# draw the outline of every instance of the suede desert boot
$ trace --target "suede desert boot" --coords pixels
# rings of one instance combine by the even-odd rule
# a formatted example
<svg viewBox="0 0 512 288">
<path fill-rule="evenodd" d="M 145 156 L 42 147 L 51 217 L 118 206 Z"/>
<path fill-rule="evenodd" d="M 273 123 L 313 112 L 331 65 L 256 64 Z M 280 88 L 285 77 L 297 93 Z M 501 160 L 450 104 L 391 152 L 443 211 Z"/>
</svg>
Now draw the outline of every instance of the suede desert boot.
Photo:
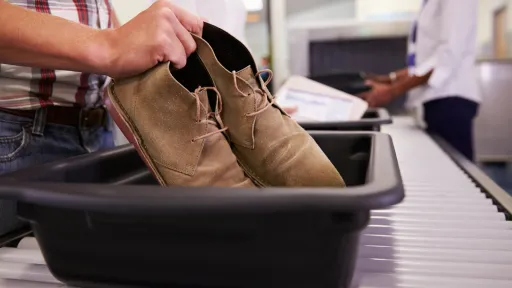
<svg viewBox="0 0 512 288">
<path fill-rule="evenodd" d="M 260 76 L 261 72 L 256 72 L 256 66 L 252 56 L 245 46 L 235 38 L 223 30 L 205 22 L 202 38 L 194 36 L 197 43 L 197 52 L 220 92 L 224 107 L 220 118 L 229 129 L 228 133 L 233 151 L 242 167 L 250 178 L 259 186 L 326 187 L 345 187 L 344 181 L 334 166 L 309 134 L 278 106 Z"/>
<path fill-rule="evenodd" d="M 165 186 L 206 186 L 229 187 L 256 187 L 240 167 L 223 132 L 227 130 L 220 122 L 219 114 L 222 110 L 222 103 L 208 73 L 195 53 L 189 58 L 186 68 L 172 72 L 168 63 L 161 64 L 141 75 L 125 79 L 117 79 L 109 86 L 107 106 L 116 123 L 135 147 L 147 165 L 161 184 Z M 214 104 L 215 113 L 210 108 L 210 102 Z"/>
</svg>

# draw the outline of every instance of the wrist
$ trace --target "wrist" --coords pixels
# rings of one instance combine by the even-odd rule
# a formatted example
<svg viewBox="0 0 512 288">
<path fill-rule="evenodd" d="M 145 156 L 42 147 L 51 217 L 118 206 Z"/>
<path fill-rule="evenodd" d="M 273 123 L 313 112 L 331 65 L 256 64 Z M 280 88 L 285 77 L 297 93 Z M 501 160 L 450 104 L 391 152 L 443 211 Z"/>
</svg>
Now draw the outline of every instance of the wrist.
<svg viewBox="0 0 512 288">
<path fill-rule="evenodd" d="M 116 60 L 117 56 L 115 44 L 115 30 L 111 29 L 104 30 L 100 30 L 96 31 L 96 36 L 95 34 L 94 39 L 91 43 L 90 48 L 87 52 L 86 60 L 90 66 L 93 73 L 101 75 L 106 75 L 110 76 L 112 73 L 112 67 L 115 67 L 114 63 Z"/>
<path fill-rule="evenodd" d="M 390 72 L 388 75 L 389 83 L 393 84 L 394 83 L 397 81 L 398 77 L 396 72 Z"/>
<path fill-rule="evenodd" d="M 403 94 L 403 93 L 402 89 L 398 83 L 397 83 L 390 85 L 390 95 L 392 99 L 396 99 L 398 97 Z"/>
</svg>

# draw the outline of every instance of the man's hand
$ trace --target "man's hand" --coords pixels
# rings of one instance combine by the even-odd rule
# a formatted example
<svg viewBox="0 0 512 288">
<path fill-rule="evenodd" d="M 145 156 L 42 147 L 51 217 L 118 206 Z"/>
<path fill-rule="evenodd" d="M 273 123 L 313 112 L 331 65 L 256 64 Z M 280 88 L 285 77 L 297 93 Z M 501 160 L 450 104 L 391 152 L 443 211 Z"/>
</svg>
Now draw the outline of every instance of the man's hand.
<svg viewBox="0 0 512 288">
<path fill-rule="evenodd" d="M 202 35 L 203 21 L 199 17 L 191 14 L 167 1 L 162 0 L 157 2 L 123 26 L 115 29 L 99 30 L 55 16 L 28 10 L 13 4 L 0 0 L 0 63 L 58 70 L 67 70 L 98 74 L 104 74 L 114 77 L 122 77 L 136 75 L 151 68 L 160 62 L 169 61 L 178 69 L 185 65 L 187 56 L 196 49 L 196 45 L 190 33 Z"/>
<path fill-rule="evenodd" d="M 286 107 L 281 107 L 287 114 L 291 115 L 297 112 L 298 111 L 298 107 L 294 106 L 290 106 Z"/>
<path fill-rule="evenodd" d="M 359 95 L 360 97 L 368 102 L 370 107 L 381 107 L 387 105 L 393 100 L 411 89 L 427 84 L 433 72 L 433 70 L 422 76 L 409 75 L 408 67 L 395 72 L 397 76 L 395 80 L 387 84 L 383 76 L 378 76 L 370 75 L 365 84 L 373 87 L 372 90 Z"/>
<path fill-rule="evenodd" d="M 105 74 L 114 77 L 130 76 L 144 71 L 162 62 L 170 61 L 177 69 L 185 67 L 187 57 L 195 51 L 196 44 L 191 34 L 202 35 L 203 20 L 198 16 L 192 14 L 166 0 L 160 0 L 118 29 L 102 31 L 103 39 L 107 44 L 105 64 Z"/>
<path fill-rule="evenodd" d="M 368 92 L 363 93 L 358 96 L 367 101 L 370 107 L 381 107 L 386 105 L 394 99 L 392 86 L 388 84 L 384 84 L 369 80 L 366 83 L 366 85 L 372 86 L 372 90 Z"/>
<path fill-rule="evenodd" d="M 365 78 L 365 80 L 371 81 L 377 83 L 387 84 L 391 84 L 391 80 L 389 76 L 390 75 L 382 75 L 370 73 L 368 73 Z"/>
</svg>

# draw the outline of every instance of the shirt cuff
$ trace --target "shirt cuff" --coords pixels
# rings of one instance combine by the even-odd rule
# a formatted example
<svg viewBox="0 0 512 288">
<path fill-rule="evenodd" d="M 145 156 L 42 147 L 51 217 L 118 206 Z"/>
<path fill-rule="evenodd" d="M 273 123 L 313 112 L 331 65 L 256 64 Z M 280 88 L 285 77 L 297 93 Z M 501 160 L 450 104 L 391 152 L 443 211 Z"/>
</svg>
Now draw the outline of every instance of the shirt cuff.
<svg viewBox="0 0 512 288">
<path fill-rule="evenodd" d="M 449 78 L 451 74 L 450 68 L 438 65 L 436 56 L 434 55 L 421 64 L 414 68 L 414 75 L 418 77 L 422 77 L 433 71 L 431 77 L 429 78 L 428 85 L 432 87 L 437 88 L 443 85 Z"/>
<path fill-rule="evenodd" d="M 414 76 L 421 77 L 425 76 L 426 75 L 431 71 L 435 69 L 437 65 L 437 59 L 435 55 L 418 65 L 414 68 Z"/>
<path fill-rule="evenodd" d="M 451 76 L 451 70 L 446 67 L 441 67 L 443 66 L 439 67 L 436 67 L 430 78 L 428 83 L 430 87 L 438 88 L 445 84 Z"/>
</svg>

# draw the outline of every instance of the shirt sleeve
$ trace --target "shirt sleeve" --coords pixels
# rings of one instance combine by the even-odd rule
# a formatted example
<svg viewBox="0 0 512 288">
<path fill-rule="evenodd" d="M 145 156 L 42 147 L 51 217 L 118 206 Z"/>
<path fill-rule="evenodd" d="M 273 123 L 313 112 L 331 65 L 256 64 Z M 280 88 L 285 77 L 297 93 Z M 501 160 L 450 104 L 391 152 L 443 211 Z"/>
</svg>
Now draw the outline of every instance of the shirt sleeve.
<svg viewBox="0 0 512 288">
<path fill-rule="evenodd" d="M 415 69 L 415 76 L 423 76 L 433 70 L 434 71 L 429 80 L 429 85 L 433 87 L 439 87 L 444 85 L 453 75 L 459 67 L 461 63 L 468 54 L 467 51 L 474 48 L 475 45 L 476 25 L 478 9 L 478 0 L 440 0 L 439 8 L 441 27 L 439 34 L 438 46 L 434 54 Z"/>
</svg>

